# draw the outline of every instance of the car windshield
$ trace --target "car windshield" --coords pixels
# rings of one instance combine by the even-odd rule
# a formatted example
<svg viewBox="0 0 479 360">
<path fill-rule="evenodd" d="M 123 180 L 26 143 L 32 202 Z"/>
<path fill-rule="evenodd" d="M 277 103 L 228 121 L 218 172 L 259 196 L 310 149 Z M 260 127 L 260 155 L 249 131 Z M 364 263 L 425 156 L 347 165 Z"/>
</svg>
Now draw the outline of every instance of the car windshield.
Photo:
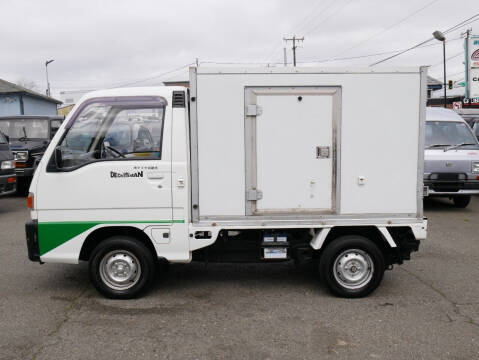
<svg viewBox="0 0 479 360">
<path fill-rule="evenodd" d="M 0 132 L 2 132 L 8 136 L 12 139 L 48 139 L 48 120 L 44 119 L 4 119 L 0 121 Z"/>
<path fill-rule="evenodd" d="M 475 137 L 466 124 L 462 122 L 446 121 L 427 121 L 426 126 L 426 148 L 439 147 L 455 146 L 463 144 L 469 144 L 467 145 L 462 145 L 461 148 L 470 149 L 479 149 L 479 146 Z"/>
</svg>

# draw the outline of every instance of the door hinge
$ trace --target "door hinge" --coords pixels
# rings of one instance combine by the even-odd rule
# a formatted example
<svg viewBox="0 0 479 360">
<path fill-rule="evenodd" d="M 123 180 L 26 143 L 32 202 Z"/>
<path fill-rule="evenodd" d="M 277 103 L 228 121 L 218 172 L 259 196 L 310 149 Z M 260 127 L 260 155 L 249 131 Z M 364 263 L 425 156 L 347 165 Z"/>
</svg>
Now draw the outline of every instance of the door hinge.
<svg viewBox="0 0 479 360">
<path fill-rule="evenodd" d="M 246 110 L 246 116 L 258 116 L 262 114 L 262 107 L 261 107 L 258 105 L 247 105 Z"/>
<path fill-rule="evenodd" d="M 254 201 L 262 199 L 263 195 L 262 191 L 258 190 L 247 190 L 246 193 L 246 200 L 250 201 Z"/>
</svg>

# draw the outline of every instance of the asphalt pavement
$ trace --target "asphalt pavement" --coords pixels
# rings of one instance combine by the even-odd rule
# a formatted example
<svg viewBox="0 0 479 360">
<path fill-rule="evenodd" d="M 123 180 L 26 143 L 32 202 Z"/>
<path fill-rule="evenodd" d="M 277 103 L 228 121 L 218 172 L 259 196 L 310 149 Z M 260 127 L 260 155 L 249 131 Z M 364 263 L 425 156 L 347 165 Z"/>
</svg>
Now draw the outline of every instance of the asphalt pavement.
<svg viewBox="0 0 479 360">
<path fill-rule="evenodd" d="M 0 359 L 271 359 L 479 359 L 479 198 L 474 198 L 467 209 L 455 209 L 448 200 L 430 200 L 425 207 L 429 222 L 429 234 L 412 260 L 387 272 L 382 284 L 371 296 L 361 299 L 341 299 L 331 295 L 310 266 L 296 267 L 292 264 L 210 264 L 206 267 L 202 264 L 172 265 L 167 273 L 162 274 L 153 289 L 140 299 L 125 301 L 108 300 L 100 296 L 89 283 L 86 264 L 74 265 L 33 263 L 28 260 L 23 227 L 29 216 L 23 197 L 0 198 Z"/>
</svg>

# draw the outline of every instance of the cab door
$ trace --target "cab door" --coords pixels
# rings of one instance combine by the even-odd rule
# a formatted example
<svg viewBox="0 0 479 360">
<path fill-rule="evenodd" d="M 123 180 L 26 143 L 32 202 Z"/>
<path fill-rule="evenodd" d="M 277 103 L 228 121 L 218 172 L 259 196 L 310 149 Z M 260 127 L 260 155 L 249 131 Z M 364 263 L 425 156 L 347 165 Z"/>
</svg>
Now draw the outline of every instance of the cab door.
<svg viewBox="0 0 479 360">
<path fill-rule="evenodd" d="M 41 165 L 46 167 L 39 177 L 35 198 L 39 224 L 46 223 L 54 223 L 63 224 L 62 231 L 67 231 L 69 223 L 72 227 L 82 223 L 92 225 L 106 223 L 143 223 L 148 224 L 163 223 L 167 224 L 172 222 L 171 156 L 171 123 L 166 100 L 161 97 L 123 97 L 91 99 L 82 104 L 69 120 L 55 151 L 46 164 Z M 149 132 L 153 141 L 144 141 L 139 135 L 145 136 L 145 132 Z"/>
</svg>

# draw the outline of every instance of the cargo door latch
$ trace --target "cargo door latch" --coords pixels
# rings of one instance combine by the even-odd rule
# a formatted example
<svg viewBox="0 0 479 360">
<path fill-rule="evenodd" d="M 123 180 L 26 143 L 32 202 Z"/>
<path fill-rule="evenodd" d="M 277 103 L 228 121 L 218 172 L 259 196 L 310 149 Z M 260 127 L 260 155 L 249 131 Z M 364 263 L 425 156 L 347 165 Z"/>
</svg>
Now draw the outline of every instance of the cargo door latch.
<svg viewBox="0 0 479 360">
<path fill-rule="evenodd" d="M 325 158 L 329 158 L 330 156 L 330 147 L 328 146 L 317 146 L 316 149 L 316 158 L 318 159 Z"/>
<path fill-rule="evenodd" d="M 246 191 L 246 200 L 250 201 L 254 201 L 262 199 L 263 195 L 262 191 L 258 190 L 254 190 L 252 189 Z"/>
</svg>

